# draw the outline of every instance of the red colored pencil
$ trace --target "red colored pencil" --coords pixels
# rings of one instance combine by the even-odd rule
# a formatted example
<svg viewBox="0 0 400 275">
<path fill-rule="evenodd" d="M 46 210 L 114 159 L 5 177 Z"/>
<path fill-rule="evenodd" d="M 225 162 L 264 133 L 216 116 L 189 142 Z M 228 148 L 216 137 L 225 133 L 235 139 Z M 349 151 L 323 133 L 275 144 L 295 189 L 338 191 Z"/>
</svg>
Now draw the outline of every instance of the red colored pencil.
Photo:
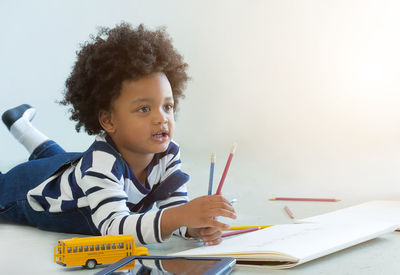
<svg viewBox="0 0 400 275">
<path fill-rule="evenodd" d="M 284 206 L 284 209 L 288 215 L 291 219 L 294 219 L 294 216 L 292 212 L 289 208 L 288 206 Z"/>
<path fill-rule="evenodd" d="M 254 231 L 261 229 L 261 227 L 254 227 L 252 228 L 240 230 L 237 230 L 225 233 L 222 234 L 221 237 L 226 237 L 235 235 Z"/>
<path fill-rule="evenodd" d="M 332 202 L 336 202 L 341 200 L 336 199 L 326 198 L 298 198 L 280 197 L 276 197 L 274 198 L 270 198 L 270 200 L 281 200 L 298 201 L 315 201 Z"/>
<path fill-rule="evenodd" d="M 237 145 L 235 142 L 233 145 L 229 156 L 223 173 L 219 184 L 218 187 L 216 194 L 219 195 L 221 194 L 222 187 L 228 171 L 230 164 L 236 149 Z"/>
</svg>

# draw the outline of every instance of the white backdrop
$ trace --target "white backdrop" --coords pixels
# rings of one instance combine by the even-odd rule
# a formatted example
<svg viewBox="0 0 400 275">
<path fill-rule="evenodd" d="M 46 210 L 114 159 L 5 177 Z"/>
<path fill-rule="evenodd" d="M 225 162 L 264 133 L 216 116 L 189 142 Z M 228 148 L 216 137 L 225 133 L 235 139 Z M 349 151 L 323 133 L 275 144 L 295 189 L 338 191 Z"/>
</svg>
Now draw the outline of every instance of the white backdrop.
<svg viewBox="0 0 400 275">
<path fill-rule="evenodd" d="M 83 42 L 101 26 L 113 27 L 122 21 L 130 22 L 135 26 L 142 22 L 149 28 L 166 26 L 175 46 L 185 57 L 192 80 L 188 86 L 178 114 L 176 141 L 182 146 L 183 169 L 193 176 L 189 189 L 194 196 L 206 193 L 210 155 L 213 151 L 217 153 L 216 179 L 220 176 L 232 143 L 236 140 L 239 145 L 224 190 L 229 197 L 266 199 L 270 196 L 318 196 L 360 200 L 384 198 L 400 199 L 400 80 L 400 5 L 398 1 L 315 0 L 293 1 L 272 0 L 142 1 L 66 1 L 30 1 L 2 0 L 0 4 L 1 41 L 0 46 L 0 112 L 21 103 L 29 103 L 39 109 L 34 124 L 70 151 L 83 151 L 94 139 L 84 133 L 77 134 L 64 106 L 54 102 L 61 99 L 65 80 L 69 75 L 79 43 Z M 4 172 L 27 157 L 26 151 L 10 136 L 5 127 L 0 127 L 0 170 Z"/>
</svg>

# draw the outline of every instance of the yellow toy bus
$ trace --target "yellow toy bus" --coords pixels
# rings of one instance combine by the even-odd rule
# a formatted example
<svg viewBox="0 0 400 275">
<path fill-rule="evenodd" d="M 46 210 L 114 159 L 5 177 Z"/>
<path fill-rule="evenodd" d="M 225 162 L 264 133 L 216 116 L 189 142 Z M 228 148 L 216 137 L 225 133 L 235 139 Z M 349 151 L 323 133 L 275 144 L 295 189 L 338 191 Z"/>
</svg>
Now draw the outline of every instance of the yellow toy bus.
<svg viewBox="0 0 400 275">
<path fill-rule="evenodd" d="M 107 235 L 105 236 L 84 237 L 59 240 L 57 245 L 54 248 L 54 262 L 64 266 L 77 266 L 81 265 L 90 269 L 94 268 L 97 264 L 110 263 L 118 261 L 126 256 L 137 255 L 149 255 L 147 248 L 138 246 L 135 246 L 133 235 Z"/>
</svg>

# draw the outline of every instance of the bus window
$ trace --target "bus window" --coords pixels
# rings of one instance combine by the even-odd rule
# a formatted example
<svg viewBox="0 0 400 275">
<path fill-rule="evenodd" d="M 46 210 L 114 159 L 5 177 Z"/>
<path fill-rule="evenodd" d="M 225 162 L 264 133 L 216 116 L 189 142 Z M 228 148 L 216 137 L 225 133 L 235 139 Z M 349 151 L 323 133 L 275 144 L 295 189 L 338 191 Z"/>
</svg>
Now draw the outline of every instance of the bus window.
<svg viewBox="0 0 400 275">
<path fill-rule="evenodd" d="M 68 253 L 71 253 L 72 252 L 72 248 L 70 247 L 67 248 Z"/>
<path fill-rule="evenodd" d="M 111 248 L 110 244 L 106 244 L 106 249 L 109 250 L 110 250 L 110 246 Z"/>
<path fill-rule="evenodd" d="M 98 251 L 99 249 L 99 245 L 95 245 L 95 250 Z"/>
<path fill-rule="evenodd" d="M 79 252 L 83 252 L 83 247 L 81 246 L 79 246 L 78 249 Z"/>
<path fill-rule="evenodd" d="M 101 244 L 101 250 L 105 250 L 105 245 L 103 244 Z"/>
<path fill-rule="evenodd" d="M 124 243 L 118 243 L 118 248 L 122 249 L 124 247 Z"/>
<path fill-rule="evenodd" d="M 116 249 L 116 244 L 114 243 L 112 243 L 112 249 Z"/>
<path fill-rule="evenodd" d="M 76 253 L 77 251 L 77 247 L 75 245 L 73 248 L 73 252 Z"/>
<path fill-rule="evenodd" d="M 86 253 L 89 249 L 89 248 L 86 244 L 86 246 L 84 246 L 84 250 Z"/>
<path fill-rule="evenodd" d="M 90 245 L 90 251 L 93 251 L 94 249 L 94 245 Z"/>
</svg>

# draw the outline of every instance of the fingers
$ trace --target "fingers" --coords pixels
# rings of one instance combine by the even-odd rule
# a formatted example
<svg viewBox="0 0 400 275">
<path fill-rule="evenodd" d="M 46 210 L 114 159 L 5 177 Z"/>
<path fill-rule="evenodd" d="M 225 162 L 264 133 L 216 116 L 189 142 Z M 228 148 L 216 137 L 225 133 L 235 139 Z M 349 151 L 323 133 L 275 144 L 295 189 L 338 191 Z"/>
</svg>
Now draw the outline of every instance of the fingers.
<svg viewBox="0 0 400 275">
<path fill-rule="evenodd" d="M 235 212 L 235 210 L 232 205 L 228 202 L 228 204 L 224 202 L 215 202 L 211 204 L 210 203 L 210 208 L 219 208 L 228 210 L 232 212 Z"/>
<path fill-rule="evenodd" d="M 220 195 L 214 195 L 212 196 L 208 196 L 208 207 L 212 210 L 219 209 L 226 210 L 225 215 L 221 215 L 222 216 L 233 218 L 236 218 L 235 212 L 235 210 L 230 202 Z M 227 213 L 231 213 L 234 214 L 235 217 L 232 217 L 234 216 Z M 215 215 L 215 216 L 219 216 L 219 215 Z"/>
<path fill-rule="evenodd" d="M 229 225 L 218 221 L 214 219 L 210 219 L 208 222 L 207 227 L 211 227 L 225 229 L 229 229 L 230 227 Z"/>
<path fill-rule="evenodd" d="M 228 205 L 232 206 L 230 202 L 227 200 L 221 195 L 212 195 L 210 196 L 205 196 L 203 197 L 208 197 L 210 201 L 215 202 L 222 202 L 227 204 Z"/>
<path fill-rule="evenodd" d="M 219 195 L 213 195 L 211 196 L 205 196 L 197 198 L 193 200 L 182 206 L 183 209 L 181 217 L 183 217 L 186 226 L 191 227 L 211 227 L 226 228 L 230 226 L 216 221 L 216 217 L 224 217 L 233 219 L 237 218 L 235 210 L 232 206 L 226 199 Z"/>
<path fill-rule="evenodd" d="M 220 216 L 229 218 L 234 219 L 238 218 L 237 217 L 236 213 L 225 209 L 219 208 L 214 209 L 210 210 L 209 215 L 213 216 L 211 217 L 216 217 Z"/>
<path fill-rule="evenodd" d="M 199 236 L 206 245 L 206 243 L 209 245 L 214 245 L 218 244 L 222 241 L 221 236 L 221 231 L 217 228 L 210 227 L 208 228 L 200 229 Z"/>
</svg>

